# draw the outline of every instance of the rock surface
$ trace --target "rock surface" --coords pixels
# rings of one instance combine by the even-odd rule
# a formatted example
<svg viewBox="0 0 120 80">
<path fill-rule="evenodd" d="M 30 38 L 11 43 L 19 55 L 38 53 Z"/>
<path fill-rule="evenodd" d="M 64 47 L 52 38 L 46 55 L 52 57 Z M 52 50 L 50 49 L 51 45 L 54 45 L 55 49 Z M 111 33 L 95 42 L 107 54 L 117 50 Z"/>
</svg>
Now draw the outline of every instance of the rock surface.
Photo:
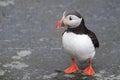
<svg viewBox="0 0 120 80">
<path fill-rule="evenodd" d="M 86 80 L 90 79 L 95 80 L 120 80 L 120 57 L 119 59 L 120 53 L 120 0 L 0 0 L 0 80 Z M 91 77 L 85 75 L 81 73 L 77 73 L 68 75 L 61 72 L 57 72 L 54 70 L 63 70 L 70 65 L 70 61 L 69 57 L 64 51 L 62 48 L 61 40 L 61 36 L 64 29 L 57 30 L 55 29 L 55 25 L 59 18 L 61 18 L 64 11 L 69 9 L 74 10 L 78 10 L 84 18 L 86 23 L 86 26 L 90 29 L 95 32 L 98 38 L 100 43 L 100 47 L 97 51 L 96 55 L 93 61 L 94 61 L 94 65 L 93 65 L 96 72 L 95 76 Z M 81 68 L 82 69 L 86 68 L 85 67 L 86 63 L 83 64 L 79 62 L 77 62 Z"/>
</svg>

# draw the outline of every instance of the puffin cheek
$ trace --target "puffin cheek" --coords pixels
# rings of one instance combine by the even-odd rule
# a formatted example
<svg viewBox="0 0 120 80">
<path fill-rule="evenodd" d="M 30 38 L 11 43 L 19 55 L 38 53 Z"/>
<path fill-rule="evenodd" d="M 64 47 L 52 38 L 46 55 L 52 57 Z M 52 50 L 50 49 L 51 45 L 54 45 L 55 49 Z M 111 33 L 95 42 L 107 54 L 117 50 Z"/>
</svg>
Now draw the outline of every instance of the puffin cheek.
<svg viewBox="0 0 120 80">
<path fill-rule="evenodd" d="M 79 22 L 76 20 L 70 22 L 71 27 L 74 27 L 72 28 L 79 26 Z"/>
<path fill-rule="evenodd" d="M 74 24 L 76 27 L 80 25 L 81 21 L 77 20 L 73 23 L 76 23 Z"/>
</svg>

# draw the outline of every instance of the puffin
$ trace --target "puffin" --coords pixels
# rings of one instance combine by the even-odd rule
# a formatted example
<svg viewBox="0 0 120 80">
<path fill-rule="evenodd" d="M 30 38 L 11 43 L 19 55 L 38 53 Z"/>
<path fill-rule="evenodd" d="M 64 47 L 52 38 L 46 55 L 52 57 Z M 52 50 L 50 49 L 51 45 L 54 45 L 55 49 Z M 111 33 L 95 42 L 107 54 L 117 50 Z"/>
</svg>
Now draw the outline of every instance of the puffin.
<svg viewBox="0 0 120 80">
<path fill-rule="evenodd" d="M 77 72 L 79 69 L 76 63 L 75 64 L 75 59 L 79 59 L 77 60 L 82 61 L 89 60 L 89 65 L 82 71 L 87 75 L 92 76 L 96 73 L 95 72 L 92 66 L 93 63 L 92 62 L 93 57 L 94 57 L 96 52 L 96 48 L 100 47 L 99 46 L 99 42 L 95 34 L 96 33 L 94 33 L 86 27 L 84 20 L 80 13 L 77 11 L 64 11 L 62 18 L 56 23 L 56 28 L 59 29 L 61 27 L 66 27 L 66 28 L 62 35 L 62 41 L 63 47 L 66 53 L 70 56 L 71 60 L 71 66 L 64 70 L 64 73 L 69 74 Z"/>
</svg>

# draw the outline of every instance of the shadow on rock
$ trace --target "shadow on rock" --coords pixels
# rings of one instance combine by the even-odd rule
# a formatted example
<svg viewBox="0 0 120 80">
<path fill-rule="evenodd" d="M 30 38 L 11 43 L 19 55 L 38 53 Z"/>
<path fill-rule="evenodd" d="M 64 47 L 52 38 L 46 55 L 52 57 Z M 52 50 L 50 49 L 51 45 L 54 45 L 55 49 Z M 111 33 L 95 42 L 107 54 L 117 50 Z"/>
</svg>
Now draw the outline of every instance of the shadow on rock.
<svg viewBox="0 0 120 80">
<path fill-rule="evenodd" d="M 85 75 L 82 71 L 78 71 L 77 73 L 70 74 L 66 74 L 62 71 L 57 70 L 55 71 L 59 74 L 57 76 L 52 79 L 55 80 L 97 80 L 95 76 L 89 76 Z"/>
</svg>

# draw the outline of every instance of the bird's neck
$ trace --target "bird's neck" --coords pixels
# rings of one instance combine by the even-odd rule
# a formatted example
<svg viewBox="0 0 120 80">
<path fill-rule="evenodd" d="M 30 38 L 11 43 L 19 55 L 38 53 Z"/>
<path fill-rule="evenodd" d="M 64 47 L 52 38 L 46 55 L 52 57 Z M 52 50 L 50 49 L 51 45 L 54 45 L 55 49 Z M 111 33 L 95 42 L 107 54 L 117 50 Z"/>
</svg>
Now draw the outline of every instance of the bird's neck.
<svg viewBox="0 0 120 80">
<path fill-rule="evenodd" d="M 86 33 L 87 29 L 88 30 L 85 25 L 84 21 L 82 21 L 80 25 L 78 27 L 74 28 L 67 28 L 66 32 L 67 31 L 68 32 L 72 32 L 77 34 L 81 34 Z"/>
</svg>

